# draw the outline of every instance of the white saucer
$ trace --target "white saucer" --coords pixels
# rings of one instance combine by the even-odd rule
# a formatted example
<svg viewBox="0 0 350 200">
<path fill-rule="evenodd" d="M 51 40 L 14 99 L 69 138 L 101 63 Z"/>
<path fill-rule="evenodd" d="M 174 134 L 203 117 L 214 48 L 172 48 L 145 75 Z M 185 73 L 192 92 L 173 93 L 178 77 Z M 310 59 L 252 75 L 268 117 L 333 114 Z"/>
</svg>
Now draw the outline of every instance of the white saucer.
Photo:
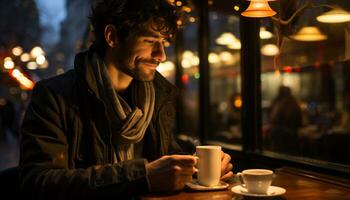
<svg viewBox="0 0 350 200">
<path fill-rule="evenodd" d="M 240 185 L 239 185 L 232 187 L 231 191 L 232 190 L 234 193 L 239 194 L 244 196 L 257 197 L 269 197 L 278 196 L 283 194 L 287 191 L 285 189 L 280 187 L 274 186 L 270 186 L 266 194 L 259 194 L 249 193 L 246 188 L 245 188 Z"/>
<path fill-rule="evenodd" d="M 222 190 L 228 188 L 229 184 L 222 181 L 220 181 L 220 184 L 216 186 L 205 186 L 199 185 L 199 184 L 196 179 L 193 179 L 192 182 L 188 182 L 184 184 L 191 189 L 196 190 L 202 191 L 215 190 Z"/>
</svg>

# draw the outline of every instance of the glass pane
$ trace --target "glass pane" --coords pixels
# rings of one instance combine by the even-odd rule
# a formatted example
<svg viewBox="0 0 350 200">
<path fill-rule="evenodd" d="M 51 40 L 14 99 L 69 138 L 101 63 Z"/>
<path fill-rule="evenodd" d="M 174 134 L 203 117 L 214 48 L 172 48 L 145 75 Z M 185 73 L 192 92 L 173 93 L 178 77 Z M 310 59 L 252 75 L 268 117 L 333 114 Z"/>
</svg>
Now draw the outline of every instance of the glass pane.
<svg viewBox="0 0 350 200">
<path fill-rule="evenodd" d="M 198 109 L 199 103 L 198 99 L 199 93 L 199 71 L 198 64 L 199 66 L 198 47 L 198 11 L 194 5 L 189 0 L 187 6 L 185 4 L 185 11 L 189 13 L 184 27 L 182 32 L 181 51 L 180 59 L 182 70 L 181 80 L 182 88 L 180 92 L 181 98 L 182 107 L 181 111 L 181 117 L 177 119 L 182 121 L 178 123 L 180 125 L 179 129 L 179 133 L 191 136 L 198 137 L 198 122 L 199 118 Z"/>
<path fill-rule="evenodd" d="M 239 16 L 234 15 L 234 2 L 227 0 L 218 0 L 210 2 L 209 13 L 210 39 L 210 53 L 208 58 L 210 66 L 210 133 L 209 138 L 237 144 L 241 144 L 241 88 L 240 65 L 240 49 L 241 47 L 239 31 Z"/>
<path fill-rule="evenodd" d="M 306 4 L 305 1 L 283 1 L 270 3 L 273 8 L 281 8 L 278 12 L 281 20 L 274 18 L 262 20 L 260 33 L 261 41 L 262 69 L 262 88 L 263 130 L 264 146 L 265 150 L 321 160 L 345 164 L 350 164 L 350 150 L 347 146 L 350 142 L 350 106 L 350 97 L 349 82 L 350 78 L 349 45 L 350 39 L 348 23 L 336 21 L 331 15 L 334 11 L 327 13 L 335 8 L 346 14 L 339 19 L 344 21 L 349 20 L 350 5 L 341 0 L 327 1 L 316 1 L 312 4 Z M 297 14 L 293 18 L 293 12 Z"/>
</svg>

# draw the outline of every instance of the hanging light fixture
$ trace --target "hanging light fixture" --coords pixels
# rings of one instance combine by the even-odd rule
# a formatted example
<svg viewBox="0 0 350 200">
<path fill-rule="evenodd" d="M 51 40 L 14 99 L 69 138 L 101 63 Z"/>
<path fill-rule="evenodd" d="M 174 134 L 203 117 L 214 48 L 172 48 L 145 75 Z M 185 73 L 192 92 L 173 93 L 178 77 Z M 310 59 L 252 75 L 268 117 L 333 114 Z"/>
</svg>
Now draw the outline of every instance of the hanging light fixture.
<svg viewBox="0 0 350 200">
<path fill-rule="evenodd" d="M 306 27 L 302 27 L 297 33 L 297 34 L 291 36 L 291 38 L 292 38 L 298 41 L 305 41 L 309 42 L 326 40 L 327 38 L 327 36 L 321 33 L 319 29 L 317 27 L 313 26 L 304 26 Z"/>
<path fill-rule="evenodd" d="M 268 1 L 276 1 L 274 0 L 249 0 L 251 1 L 247 9 L 243 12 L 242 11 L 242 16 L 248 17 L 261 18 L 266 17 L 270 17 L 276 14 L 276 12 L 270 8 Z"/>
<path fill-rule="evenodd" d="M 350 13 L 342 9 L 337 7 L 329 11 L 324 13 L 316 18 L 317 20 L 317 21 L 325 23 L 340 23 L 349 22 L 350 20 Z"/>
</svg>

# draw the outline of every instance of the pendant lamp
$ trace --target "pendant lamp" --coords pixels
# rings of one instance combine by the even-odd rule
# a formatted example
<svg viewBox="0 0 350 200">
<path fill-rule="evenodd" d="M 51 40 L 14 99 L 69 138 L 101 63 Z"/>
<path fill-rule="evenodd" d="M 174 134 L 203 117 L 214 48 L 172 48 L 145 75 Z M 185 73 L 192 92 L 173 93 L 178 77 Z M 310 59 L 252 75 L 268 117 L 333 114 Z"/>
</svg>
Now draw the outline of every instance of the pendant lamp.
<svg viewBox="0 0 350 200">
<path fill-rule="evenodd" d="M 268 1 L 275 1 L 273 0 L 249 0 L 251 1 L 247 9 L 243 12 L 242 11 L 242 16 L 249 17 L 257 18 L 270 17 L 276 14 L 276 12 L 270 8 Z"/>
<path fill-rule="evenodd" d="M 306 27 L 302 27 L 297 33 L 297 34 L 291 36 L 291 38 L 292 38 L 298 41 L 304 41 L 308 42 L 319 41 L 326 40 L 327 38 L 327 36 L 321 33 L 319 29 L 317 27 L 313 26 L 304 26 Z"/>
<path fill-rule="evenodd" d="M 340 23 L 349 22 L 350 20 L 350 13 L 340 8 L 335 8 L 329 11 L 324 13 L 316 18 L 317 20 L 317 21 L 325 23 Z"/>
</svg>

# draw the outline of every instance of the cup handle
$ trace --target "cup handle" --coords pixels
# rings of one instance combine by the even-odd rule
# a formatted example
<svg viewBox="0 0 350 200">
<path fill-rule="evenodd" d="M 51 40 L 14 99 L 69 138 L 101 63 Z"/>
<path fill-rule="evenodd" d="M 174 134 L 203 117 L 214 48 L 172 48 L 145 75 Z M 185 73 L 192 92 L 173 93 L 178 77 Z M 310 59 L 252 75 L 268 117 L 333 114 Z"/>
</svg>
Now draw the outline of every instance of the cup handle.
<svg viewBox="0 0 350 200">
<path fill-rule="evenodd" d="M 243 179 L 243 174 L 240 172 L 239 172 L 235 175 L 237 176 L 239 181 L 241 184 L 241 186 L 245 188 L 246 186 Z"/>
</svg>

